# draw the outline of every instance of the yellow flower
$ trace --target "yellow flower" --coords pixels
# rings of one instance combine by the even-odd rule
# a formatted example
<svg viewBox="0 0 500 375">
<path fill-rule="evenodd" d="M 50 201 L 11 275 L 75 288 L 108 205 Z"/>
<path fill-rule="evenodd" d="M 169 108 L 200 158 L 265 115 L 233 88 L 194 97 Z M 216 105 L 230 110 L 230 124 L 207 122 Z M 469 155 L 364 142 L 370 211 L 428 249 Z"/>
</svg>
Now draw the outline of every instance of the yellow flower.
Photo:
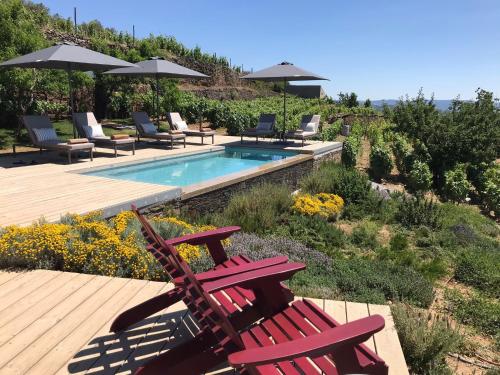
<svg viewBox="0 0 500 375">
<path fill-rule="evenodd" d="M 294 203 L 292 207 L 292 210 L 301 214 L 311 216 L 318 215 L 327 218 L 332 218 L 339 214 L 344 206 L 344 201 L 339 195 L 324 193 L 320 193 L 315 195 L 305 194 L 297 194 L 294 198 Z"/>
</svg>

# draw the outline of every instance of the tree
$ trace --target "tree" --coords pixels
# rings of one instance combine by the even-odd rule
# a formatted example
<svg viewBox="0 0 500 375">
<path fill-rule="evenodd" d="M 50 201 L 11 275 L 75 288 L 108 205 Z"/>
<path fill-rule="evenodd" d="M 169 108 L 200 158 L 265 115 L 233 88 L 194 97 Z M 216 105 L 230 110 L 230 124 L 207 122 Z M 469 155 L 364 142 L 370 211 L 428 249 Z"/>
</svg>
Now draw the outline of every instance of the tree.
<svg viewBox="0 0 500 375">
<path fill-rule="evenodd" d="M 358 107 L 359 103 L 358 104 L 357 96 L 358 95 L 353 92 L 349 93 L 344 93 L 340 92 L 339 95 L 339 103 L 344 106 L 351 108 Z"/>
<path fill-rule="evenodd" d="M 372 104 L 370 99 L 368 98 L 367 98 L 364 103 L 364 107 L 367 108 L 373 107 L 372 106 Z"/>
</svg>

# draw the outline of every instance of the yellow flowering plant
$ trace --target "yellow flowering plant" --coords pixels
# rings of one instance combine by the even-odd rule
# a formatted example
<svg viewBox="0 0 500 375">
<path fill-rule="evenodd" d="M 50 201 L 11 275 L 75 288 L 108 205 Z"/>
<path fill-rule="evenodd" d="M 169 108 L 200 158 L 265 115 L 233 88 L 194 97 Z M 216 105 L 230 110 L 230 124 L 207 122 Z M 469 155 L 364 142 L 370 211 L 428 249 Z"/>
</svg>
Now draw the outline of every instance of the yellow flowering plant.
<svg viewBox="0 0 500 375">
<path fill-rule="evenodd" d="M 307 194 L 298 194 L 294 196 L 294 202 L 292 208 L 293 211 L 303 215 L 313 216 L 316 215 L 329 219 L 335 219 L 344 207 L 344 200 L 339 196 L 335 194 L 320 193 L 315 195 Z"/>
<path fill-rule="evenodd" d="M 123 211 L 110 220 L 104 219 L 99 211 L 84 215 L 67 215 L 61 219 L 61 223 L 37 223 L 26 227 L 10 226 L 0 229 L 0 267 L 44 268 L 112 276 L 159 280 L 166 278 L 160 265 L 146 249 L 144 239 L 141 234 L 139 222 L 131 211 Z M 153 217 L 152 223 L 161 235 L 167 238 L 214 229 L 210 226 L 195 226 L 174 217 Z M 189 262 L 201 256 L 204 247 L 183 244 L 177 247 L 181 255 Z"/>
</svg>

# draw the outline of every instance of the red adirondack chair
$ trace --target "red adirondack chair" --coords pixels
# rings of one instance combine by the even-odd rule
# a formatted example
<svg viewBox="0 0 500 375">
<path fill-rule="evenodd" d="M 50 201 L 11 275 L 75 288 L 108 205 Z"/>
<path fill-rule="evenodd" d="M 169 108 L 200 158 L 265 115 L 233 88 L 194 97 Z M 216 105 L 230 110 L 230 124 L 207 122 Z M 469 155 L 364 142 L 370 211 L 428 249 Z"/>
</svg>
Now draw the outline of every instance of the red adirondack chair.
<svg viewBox="0 0 500 375">
<path fill-rule="evenodd" d="M 118 332 L 140 321 L 149 316 L 170 306 L 183 299 L 185 292 L 183 286 L 183 279 L 184 273 L 172 259 L 178 254 L 174 246 L 184 243 L 195 245 L 206 245 L 215 265 L 214 269 L 195 275 L 198 281 L 205 282 L 271 266 L 286 263 L 289 259 L 285 256 L 281 256 L 258 261 L 254 261 L 244 256 L 228 257 L 223 247 L 222 242 L 235 232 L 240 231 L 239 227 L 227 227 L 183 236 L 167 240 L 163 239 L 152 227 L 146 219 L 133 204 L 132 208 L 141 224 L 141 230 L 148 244 L 147 248 L 162 265 L 165 271 L 171 278 L 176 287 L 172 290 L 152 298 L 123 312 L 115 319 L 110 328 L 111 332 Z M 221 305 L 226 315 L 230 317 L 236 326 L 243 327 L 261 318 L 268 310 L 268 305 L 262 297 L 258 302 L 255 293 L 251 290 L 240 287 L 231 287 L 214 292 L 214 296 Z M 294 296 L 286 286 L 280 285 L 290 302 Z M 184 266 L 190 268 L 185 262 Z"/>
<path fill-rule="evenodd" d="M 383 360 L 362 343 L 384 327 L 384 319 L 378 314 L 341 325 L 310 301 L 306 299 L 289 304 L 286 297 L 279 287 L 280 283 L 306 266 L 299 263 L 281 264 L 208 282 L 202 284 L 179 257 L 172 258 L 184 272 L 184 284 L 186 288 L 185 303 L 203 328 L 192 340 L 182 344 L 160 355 L 136 371 L 135 375 L 166 374 L 183 374 L 188 375 L 201 374 L 226 361 L 241 373 L 250 374 L 281 375 L 318 374 L 364 374 L 387 375 L 388 369 Z M 265 297 L 267 301 L 273 301 L 274 314 L 247 328 L 241 330 L 234 326 L 221 307 L 213 298 L 213 293 L 231 287 L 239 287 L 250 288 Z"/>
</svg>

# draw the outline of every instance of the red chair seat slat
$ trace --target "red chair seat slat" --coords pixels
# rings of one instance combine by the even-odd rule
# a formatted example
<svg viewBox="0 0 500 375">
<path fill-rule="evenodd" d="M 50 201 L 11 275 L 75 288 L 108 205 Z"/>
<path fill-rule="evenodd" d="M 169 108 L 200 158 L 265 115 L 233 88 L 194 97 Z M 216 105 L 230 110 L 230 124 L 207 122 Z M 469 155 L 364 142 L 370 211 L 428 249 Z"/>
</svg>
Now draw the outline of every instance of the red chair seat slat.
<svg viewBox="0 0 500 375">
<path fill-rule="evenodd" d="M 245 347 L 248 348 L 256 348 L 261 346 L 256 340 L 250 333 L 251 332 L 247 331 L 243 333 L 242 332 L 241 338 Z M 257 366 L 256 368 L 259 373 L 263 375 L 281 375 L 280 370 L 276 369 L 274 365 L 269 364 L 267 365 Z"/>
</svg>

